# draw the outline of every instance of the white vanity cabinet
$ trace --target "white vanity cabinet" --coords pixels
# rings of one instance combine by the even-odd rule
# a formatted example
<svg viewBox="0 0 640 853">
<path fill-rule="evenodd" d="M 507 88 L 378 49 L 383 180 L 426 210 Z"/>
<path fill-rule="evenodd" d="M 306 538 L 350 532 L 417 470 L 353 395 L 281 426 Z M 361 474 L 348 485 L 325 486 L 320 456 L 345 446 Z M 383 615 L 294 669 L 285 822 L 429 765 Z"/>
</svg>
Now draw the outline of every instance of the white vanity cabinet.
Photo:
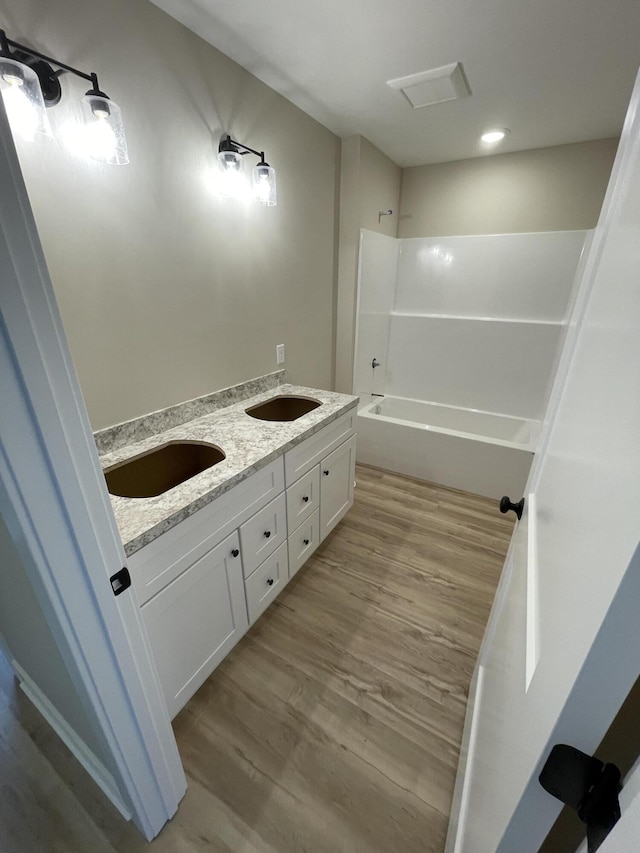
<svg viewBox="0 0 640 853">
<path fill-rule="evenodd" d="M 249 628 L 245 580 L 260 561 L 274 550 L 269 543 L 262 555 L 260 537 L 250 535 L 255 525 L 260 524 L 263 542 L 272 539 L 262 534 L 274 523 L 274 546 L 286 541 L 286 513 L 284 507 L 284 465 L 281 457 L 245 479 L 215 500 L 162 534 L 129 558 L 129 569 L 152 649 L 170 716 L 174 717 Z M 243 531 L 250 569 L 243 568 Z"/>
<path fill-rule="evenodd" d="M 249 628 L 254 623 L 353 504 L 356 409 L 351 410 L 330 423 L 187 518 L 166 531 L 129 557 L 129 571 L 147 631 L 170 715 L 173 718 Z"/>
</svg>

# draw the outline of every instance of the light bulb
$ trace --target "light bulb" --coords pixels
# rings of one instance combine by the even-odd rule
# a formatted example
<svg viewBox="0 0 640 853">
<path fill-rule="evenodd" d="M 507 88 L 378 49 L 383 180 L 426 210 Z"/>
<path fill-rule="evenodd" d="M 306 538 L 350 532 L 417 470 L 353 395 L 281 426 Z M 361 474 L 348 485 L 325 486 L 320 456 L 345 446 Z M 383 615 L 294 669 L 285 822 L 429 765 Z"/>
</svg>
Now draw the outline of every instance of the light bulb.
<svg viewBox="0 0 640 853">
<path fill-rule="evenodd" d="M 238 150 L 220 150 L 217 157 L 227 171 L 236 172 L 240 172 L 242 169 L 242 157 Z"/>
<path fill-rule="evenodd" d="M 264 204 L 267 204 L 269 199 L 270 193 L 270 187 L 268 177 L 260 176 L 256 184 L 256 194 L 257 200 Z"/>
<path fill-rule="evenodd" d="M 91 90 L 82 99 L 84 122 L 84 134 L 82 140 L 82 144 L 88 157 L 92 159 L 114 165 L 123 165 L 129 162 L 127 144 L 120 110 L 117 104 L 102 94 Z"/>
<path fill-rule="evenodd" d="M 12 84 L 3 92 L 4 102 L 11 127 L 26 141 L 33 141 L 37 129 L 38 119 L 36 111 L 20 88 L 22 84 L 16 85 Z"/>
<path fill-rule="evenodd" d="M 27 66 L 9 57 L 3 56 L 0 60 L 0 84 L 7 114 L 13 132 L 28 141 L 33 141 L 37 133 L 52 136 L 49 124 L 39 81 L 35 72 Z"/>
<path fill-rule="evenodd" d="M 275 206 L 277 203 L 276 190 L 276 181 L 275 170 L 262 160 L 253 170 L 253 189 L 254 199 L 261 204 L 268 206 Z"/>
<path fill-rule="evenodd" d="M 246 204 L 250 201 L 251 194 L 248 182 L 243 171 L 239 171 L 235 168 L 226 168 L 219 172 L 217 184 L 218 195 L 223 198 L 233 199 Z"/>
<path fill-rule="evenodd" d="M 23 77 L 11 72 L 6 72 L 2 74 L 3 79 L 10 85 L 15 86 L 24 86 L 24 79 Z"/>
<path fill-rule="evenodd" d="M 86 125 L 86 139 L 90 156 L 94 159 L 109 162 L 115 155 L 117 148 L 117 140 L 114 132 L 104 117 L 99 117 L 93 122 Z"/>
</svg>

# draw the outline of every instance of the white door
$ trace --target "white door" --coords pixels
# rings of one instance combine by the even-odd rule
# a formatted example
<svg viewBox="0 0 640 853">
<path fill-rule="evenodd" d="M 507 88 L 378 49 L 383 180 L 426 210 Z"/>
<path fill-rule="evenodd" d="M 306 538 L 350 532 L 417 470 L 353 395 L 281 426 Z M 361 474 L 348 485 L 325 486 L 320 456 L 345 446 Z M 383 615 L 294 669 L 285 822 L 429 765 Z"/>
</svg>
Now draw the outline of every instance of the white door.
<svg viewBox="0 0 640 853">
<path fill-rule="evenodd" d="M 542 446 L 529 481 L 523 518 L 517 526 L 481 652 L 468 719 L 447 849 L 458 853 L 536 853 L 562 805 L 541 789 L 536 779 L 553 743 L 565 742 L 592 754 L 640 671 L 637 615 L 640 611 L 640 558 L 636 550 L 640 536 L 640 109 L 640 84 L 637 80 L 604 206 L 584 268 L 582 287 L 586 298 L 578 310 L 577 326 L 560 370 Z"/>
</svg>

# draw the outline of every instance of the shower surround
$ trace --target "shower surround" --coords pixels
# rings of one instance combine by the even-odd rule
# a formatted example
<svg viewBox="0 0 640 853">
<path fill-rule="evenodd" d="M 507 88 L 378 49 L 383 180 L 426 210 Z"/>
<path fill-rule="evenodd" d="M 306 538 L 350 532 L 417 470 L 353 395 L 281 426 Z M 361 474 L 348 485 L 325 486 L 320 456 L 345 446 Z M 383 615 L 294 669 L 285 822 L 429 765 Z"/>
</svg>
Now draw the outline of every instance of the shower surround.
<svg viewBox="0 0 640 853">
<path fill-rule="evenodd" d="M 576 273 L 588 231 L 397 239 L 363 230 L 361 234 L 356 338 L 353 389 L 361 398 L 358 457 L 361 462 L 492 497 L 507 493 L 520 494 L 524 488 L 575 297 Z"/>
</svg>

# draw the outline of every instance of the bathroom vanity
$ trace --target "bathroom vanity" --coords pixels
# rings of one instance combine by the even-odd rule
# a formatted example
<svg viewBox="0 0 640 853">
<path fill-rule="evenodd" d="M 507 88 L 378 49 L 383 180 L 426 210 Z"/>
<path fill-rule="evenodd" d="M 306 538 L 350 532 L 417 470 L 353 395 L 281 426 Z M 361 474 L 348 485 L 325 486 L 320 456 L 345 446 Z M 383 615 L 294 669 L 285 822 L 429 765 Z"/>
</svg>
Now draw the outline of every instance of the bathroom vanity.
<svg viewBox="0 0 640 853">
<path fill-rule="evenodd" d="M 224 458 L 162 494 L 143 498 L 110 497 L 124 542 L 134 591 L 145 623 L 170 716 L 174 717 L 254 622 L 262 614 L 351 507 L 354 490 L 356 398 L 319 390 L 283 385 L 103 455 L 103 468 L 108 472 L 123 468 L 131 457 L 141 457 L 177 442 L 204 444 L 221 450 Z M 317 401 L 313 409 L 286 421 L 277 421 L 285 397 Z M 268 415 L 264 421 L 250 411 L 259 407 Z"/>
</svg>

